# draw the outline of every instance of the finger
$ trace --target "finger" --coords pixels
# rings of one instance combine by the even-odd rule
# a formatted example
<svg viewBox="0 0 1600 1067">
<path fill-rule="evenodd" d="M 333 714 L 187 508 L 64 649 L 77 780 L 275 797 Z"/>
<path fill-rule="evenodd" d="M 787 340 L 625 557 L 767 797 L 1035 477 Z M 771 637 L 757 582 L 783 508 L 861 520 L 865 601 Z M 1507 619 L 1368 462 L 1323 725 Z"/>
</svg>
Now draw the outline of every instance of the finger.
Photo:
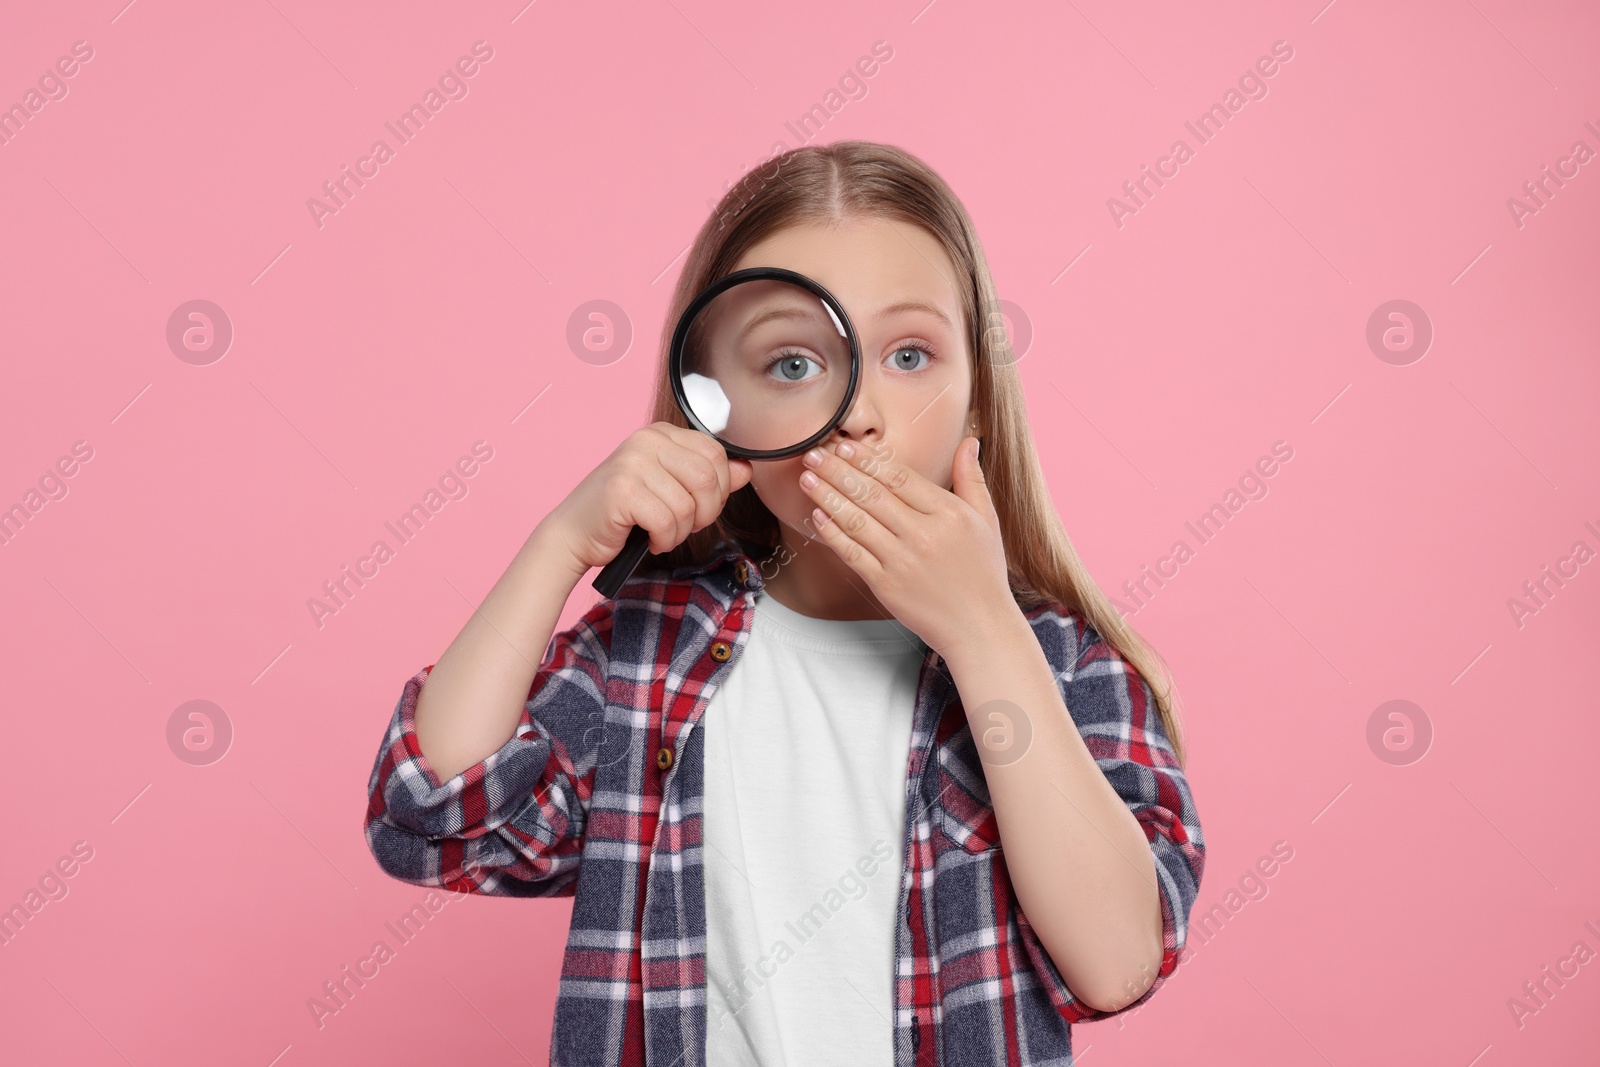
<svg viewBox="0 0 1600 1067">
<path fill-rule="evenodd" d="M 882 572 L 881 563 L 877 557 L 845 531 L 822 508 L 814 508 L 809 523 L 816 531 L 816 538 L 829 546 L 847 565 L 867 579 L 870 586 Z"/>
<path fill-rule="evenodd" d="M 877 518 L 844 494 L 841 490 L 808 468 L 800 477 L 801 488 L 810 496 L 815 506 L 852 541 L 880 558 L 897 538 Z M 843 475 L 852 479 L 858 487 L 871 481 L 862 474 L 853 472 L 835 456 L 825 455 L 823 468 L 831 461 L 835 475 Z M 880 487 L 876 488 L 879 503 L 886 501 L 889 495 Z"/>
<path fill-rule="evenodd" d="M 748 461 L 730 459 L 725 447 L 717 440 L 702 432 L 666 424 L 673 432 L 671 436 L 674 441 L 703 456 L 715 466 L 720 476 L 721 495 L 725 497 L 749 482 L 750 472 Z M 731 464 L 736 462 L 743 465 L 744 481 L 736 481 Z"/>
<path fill-rule="evenodd" d="M 943 501 L 944 489 L 896 458 L 893 447 L 860 441 L 839 441 L 834 445 L 836 452 L 842 446 L 849 455 L 836 455 L 840 460 L 856 470 L 871 477 L 886 487 L 892 495 L 914 510 L 927 514 L 935 513 Z"/>
<path fill-rule="evenodd" d="M 749 460 L 729 458 L 728 465 L 730 476 L 730 493 L 743 487 L 750 482 L 753 476 L 753 466 Z"/>
<path fill-rule="evenodd" d="M 663 430 L 673 443 L 702 455 L 711 462 L 721 464 L 726 461 L 726 451 L 724 446 L 712 436 L 699 430 L 662 423 Z"/>
<path fill-rule="evenodd" d="M 658 466 L 654 471 L 647 470 L 641 477 L 645 486 L 667 510 L 669 518 L 661 524 L 661 530 L 652 529 L 652 551 L 663 553 L 681 544 L 694 529 L 697 506 L 694 496 L 674 477 Z M 658 533 L 663 541 L 670 537 L 671 543 L 658 548 Z"/>
<path fill-rule="evenodd" d="M 826 484 L 836 489 L 857 507 L 874 519 L 878 525 L 900 536 L 923 517 L 885 485 L 863 470 L 858 469 L 828 450 L 820 450 L 820 461 L 813 467 L 809 459 L 803 460 L 803 465 L 817 473 Z M 846 531 L 853 533 L 852 527 L 847 524 Z"/>
<path fill-rule="evenodd" d="M 671 507 L 645 483 L 641 481 L 636 487 L 634 495 L 629 499 L 627 506 L 633 525 L 645 529 L 649 534 L 648 548 L 651 552 L 662 554 L 671 550 L 677 542 L 667 543 L 676 536 L 677 519 Z"/>
<path fill-rule="evenodd" d="M 699 451 L 678 447 L 669 447 L 662 450 L 657 457 L 662 468 L 692 495 L 695 504 L 694 529 L 712 524 L 721 512 L 727 496 L 727 474 L 724 463 L 721 467 Z"/>
</svg>

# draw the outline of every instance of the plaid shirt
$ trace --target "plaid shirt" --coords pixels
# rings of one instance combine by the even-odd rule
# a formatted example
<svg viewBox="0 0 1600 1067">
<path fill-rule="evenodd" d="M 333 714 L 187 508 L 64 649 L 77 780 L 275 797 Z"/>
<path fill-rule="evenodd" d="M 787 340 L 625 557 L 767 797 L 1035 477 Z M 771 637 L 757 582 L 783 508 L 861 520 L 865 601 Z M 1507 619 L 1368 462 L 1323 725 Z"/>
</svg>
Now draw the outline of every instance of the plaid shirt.
<svg viewBox="0 0 1600 1067">
<path fill-rule="evenodd" d="M 488 758 L 441 783 L 422 754 L 414 730 L 415 700 L 433 665 L 406 681 L 370 776 L 364 835 L 382 870 L 410 884 L 504 897 L 575 897 L 551 1039 L 551 1064 L 566 1067 L 644 1067 L 693 1067 L 704 1067 L 706 1043 L 706 926 L 702 863 L 703 733 L 694 728 L 712 693 L 734 667 L 750 632 L 761 579 L 756 561 L 725 542 L 708 563 L 631 577 L 615 599 L 602 600 L 553 640 L 535 676 L 516 734 Z M 1072 1065 L 1070 1023 L 1109 1017 L 1145 1003 L 1176 969 L 1205 862 L 1203 836 L 1187 778 L 1176 762 L 1147 683 L 1091 626 L 1059 604 L 1024 612 L 1055 673 L 1068 711 L 1101 770 L 1138 819 L 1154 852 L 1165 946 L 1157 978 L 1144 996 L 1115 1012 L 1098 1012 L 1075 998 L 1017 903 L 974 740 L 948 667 L 929 649 L 919 674 L 907 775 L 892 1014 L 896 1065 Z"/>
</svg>

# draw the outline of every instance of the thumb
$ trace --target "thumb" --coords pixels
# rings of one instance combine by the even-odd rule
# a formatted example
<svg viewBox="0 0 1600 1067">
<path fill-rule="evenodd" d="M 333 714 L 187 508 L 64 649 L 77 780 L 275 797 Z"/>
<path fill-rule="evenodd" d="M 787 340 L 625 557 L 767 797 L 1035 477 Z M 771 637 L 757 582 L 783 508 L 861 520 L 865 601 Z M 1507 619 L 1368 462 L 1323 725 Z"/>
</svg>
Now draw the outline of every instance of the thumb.
<svg viewBox="0 0 1600 1067">
<path fill-rule="evenodd" d="M 981 512 L 987 513 L 992 511 L 992 503 L 987 489 L 986 480 L 979 461 L 981 443 L 977 437 L 964 438 L 958 449 L 952 472 L 953 491 L 962 499 Z"/>
<path fill-rule="evenodd" d="M 729 474 L 729 493 L 735 492 L 750 482 L 753 472 L 753 468 L 750 461 L 743 459 L 730 458 L 728 462 Z"/>
</svg>

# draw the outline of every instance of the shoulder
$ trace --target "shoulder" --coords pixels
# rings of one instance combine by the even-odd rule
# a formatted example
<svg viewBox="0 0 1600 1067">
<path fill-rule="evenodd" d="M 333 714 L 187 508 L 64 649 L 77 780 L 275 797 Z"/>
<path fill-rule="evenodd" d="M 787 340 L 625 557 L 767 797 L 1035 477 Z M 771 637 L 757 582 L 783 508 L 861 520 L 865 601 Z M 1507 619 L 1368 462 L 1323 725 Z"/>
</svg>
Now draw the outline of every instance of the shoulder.
<svg viewBox="0 0 1600 1067">
<path fill-rule="evenodd" d="M 1023 613 L 1053 668 L 1059 673 L 1066 671 L 1069 679 L 1086 652 L 1098 647 L 1116 654 L 1114 650 L 1081 612 L 1058 601 L 1051 600 L 1023 609 Z"/>
<path fill-rule="evenodd" d="M 741 556 L 731 554 L 711 561 L 670 569 L 643 567 L 624 581 L 613 597 L 599 599 L 581 618 L 578 625 L 588 625 L 604 636 L 613 659 L 633 664 L 658 663 L 686 652 L 696 642 L 707 645 L 730 626 L 729 614 L 759 582 L 753 563 L 740 567 Z"/>
<path fill-rule="evenodd" d="M 1120 724 L 1124 730 L 1130 723 L 1157 730 L 1158 703 L 1151 685 L 1135 664 L 1080 611 L 1052 601 L 1023 611 L 1053 670 L 1071 715 L 1081 728 L 1096 724 Z"/>
</svg>

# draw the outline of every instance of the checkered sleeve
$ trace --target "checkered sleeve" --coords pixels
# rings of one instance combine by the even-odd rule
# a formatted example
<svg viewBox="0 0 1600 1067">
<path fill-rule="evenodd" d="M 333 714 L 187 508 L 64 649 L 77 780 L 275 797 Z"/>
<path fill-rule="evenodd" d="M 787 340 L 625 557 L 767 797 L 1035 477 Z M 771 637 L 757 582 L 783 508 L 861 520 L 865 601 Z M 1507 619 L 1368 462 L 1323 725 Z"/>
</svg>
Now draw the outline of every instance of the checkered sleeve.
<svg viewBox="0 0 1600 1067">
<path fill-rule="evenodd" d="M 1024 948 L 1048 988 L 1051 1001 L 1069 1023 L 1109 1018 L 1143 1004 L 1161 987 L 1177 966 L 1188 937 L 1190 912 L 1196 899 L 1204 865 L 1205 843 L 1192 791 L 1160 717 L 1153 690 L 1136 669 L 1090 625 L 1047 614 L 1034 625 L 1053 667 L 1069 713 L 1102 772 L 1136 817 L 1154 853 L 1154 871 L 1162 916 L 1163 953 L 1152 985 L 1137 999 L 1113 1011 L 1096 1010 L 1073 995 L 1031 926 L 1019 916 Z"/>
<path fill-rule="evenodd" d="M 408 680 L 390 720 L 369 780 L 365 835 L 371 853 L 385 873 L 412 884 L 441 887 L 458 892 L 506 896 L 570 896 L 575 892 L 584 830 L 603 728 L 613 601 L 601 600 L 570 628 L 554 635 L 533 682 L 513 737 L 483 760 L 441 783 L 418 745 L 414 721 L 416 702 L 433 664 Z"/>
</svg>

